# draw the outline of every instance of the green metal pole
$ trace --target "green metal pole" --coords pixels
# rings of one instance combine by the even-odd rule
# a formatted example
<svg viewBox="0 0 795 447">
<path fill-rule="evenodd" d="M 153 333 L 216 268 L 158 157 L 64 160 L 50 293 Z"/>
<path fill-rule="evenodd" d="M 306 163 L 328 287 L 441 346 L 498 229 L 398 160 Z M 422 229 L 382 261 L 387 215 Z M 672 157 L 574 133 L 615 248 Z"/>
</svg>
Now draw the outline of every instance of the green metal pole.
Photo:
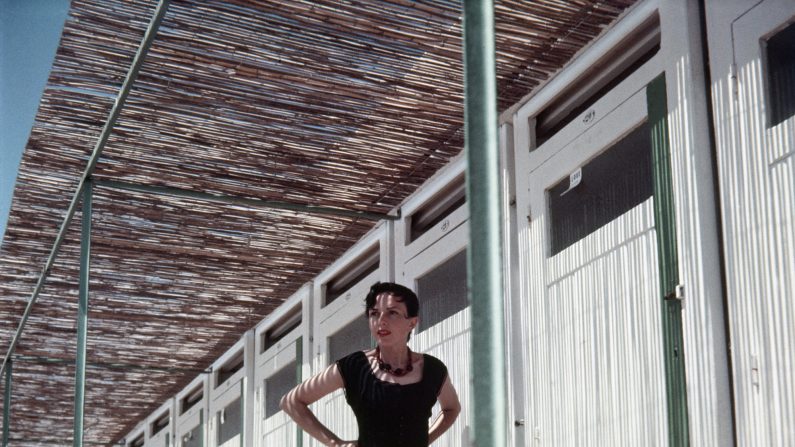
<svg viewBox="0 0 795 447">
<path fill-rule="evenodd" d="M 4 411 L 3 416 L 3 431 L 2 446 L 7 447 L 9 442 L 10 428 L 10 417 L 11 395 L 12 362 L 9 359 L 5 373 Z"/>
<path fill-rule="evenodd" d="M 648 84 L 647 89 L 648 112 L 652 135 L 654 195 L 654 219 L 658 248 L 658 263 L 660 274 L 664 353 L 669 435 L 669 445 L 679 447 L 689 446 L 689 420 L 687 402 L 685 360 L 681 302 L 676 297 L 676 290 L 680 281 L 678 267 L 678 256 L 676 234 L 676 209 L 674 200 L 670 148 L 667 118 L 668 113 L 665 77 L 663 73 Z"/>
<path fill-rule="evenodd" d="M 467 198 L 470 214 L 470 241 L 468 251 L 468 286 L 472 320 L 472 360 L 470 373 L 473 390 L 472 415 L 472 440 L 475 447 L 504 447 L 507 443 L 507 396 L 505 375 L 503 301 L 501 192 L 499 174 L 498 129 L 496 83 L 493 0 L 464 0 L 465 141 L 467 157 Z"/>
<path fill-rule="evenodd" d="M 296 341 L 296 385 L 301 383 L 303 380 L 302 372 L 303 364 L 303 337 L 299 337 Z M 296 447 L 303 447 L 303 431 L 300 427 L 296 425 Z"/>
<path fill-rule="evenodd" d="M 88 303 L 90 259 L 90 235 L 91 229 L 93 184 L 90 179 L 86 182 L 83 192 L 82 213 L 81 250 L 79 287 L 79 304 L 77 322 L 78 326 L 77 335 L 74 412 L 74 426 L 73 447 L 82 447 L 83 441 L 84 405 L 86 358 Z"/>
</svg>

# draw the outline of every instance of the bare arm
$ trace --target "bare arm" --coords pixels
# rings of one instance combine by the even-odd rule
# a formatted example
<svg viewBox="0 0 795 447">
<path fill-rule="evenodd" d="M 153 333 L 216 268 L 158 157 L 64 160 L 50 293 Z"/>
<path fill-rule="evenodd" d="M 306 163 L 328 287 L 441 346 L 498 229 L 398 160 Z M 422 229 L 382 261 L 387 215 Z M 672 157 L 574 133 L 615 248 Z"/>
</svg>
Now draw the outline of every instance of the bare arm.
<svg viewBox="0 0 795 447">
<path fill-rule="evenodd" d="M 280 408 L 284 411 L 305 431 L 326 446 L 335 447 L 356 446 L 357 442 L 343 441 L 320 422 L 308 407 L 312 403 L 344 386 L 341 374 L 336 364 L 332 364 L 322 372 L 295 387 L 280 400 Z"/>
<path fill-rule="evenodd" d="M 439 415 L 434 421 L 429 430 L 429 445 L 439 438 L 442 434 L 450 428 L 457 418 L 461 409 L 460 403 L 455 389 L 452 384 L 448 375 L 443 384 L 439 395 L 437 399 L 441 407 L 441 411 Z"/>
</svg>

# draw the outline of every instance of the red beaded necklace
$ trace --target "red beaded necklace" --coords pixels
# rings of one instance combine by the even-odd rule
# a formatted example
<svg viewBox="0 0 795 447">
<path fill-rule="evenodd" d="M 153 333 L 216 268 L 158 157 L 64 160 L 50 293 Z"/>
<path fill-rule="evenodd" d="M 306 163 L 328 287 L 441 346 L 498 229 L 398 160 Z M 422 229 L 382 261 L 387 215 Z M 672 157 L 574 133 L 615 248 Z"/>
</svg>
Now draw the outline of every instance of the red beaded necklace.
<svg viewBox="0 0 795 447">
<path fill-rule="evenodd" d="M 409 373 L 413 370 L 411 352 L 410 348 L 407 348 L 408 352 L 408 363 L 405 369 L 397 368 L 394 370 L 390 364 L 386 363 L 382 360 L 381 355 L 380 347 L 378 345 L 376 348 L 376 357 L 379 369 L 385 372 L 394 376 L 399 377 L 403 376 Z"/>
</svg>

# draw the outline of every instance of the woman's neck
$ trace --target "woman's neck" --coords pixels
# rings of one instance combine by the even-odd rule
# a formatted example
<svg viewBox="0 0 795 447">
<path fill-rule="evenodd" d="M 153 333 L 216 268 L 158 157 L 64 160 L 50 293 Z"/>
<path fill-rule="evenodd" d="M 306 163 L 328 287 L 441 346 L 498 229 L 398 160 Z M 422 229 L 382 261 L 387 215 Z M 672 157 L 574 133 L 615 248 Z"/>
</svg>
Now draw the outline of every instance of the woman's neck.
<svg viewBox="0 0 795 447">
<path fill-rule="evenodd" d="M 390 365 L 394 368 L 405 368 L 406 365 L 410 363 L 408 346 L 404 344 L 403 345 L 385 346 L 379 346 L 381 361 Z"/>
</svg>

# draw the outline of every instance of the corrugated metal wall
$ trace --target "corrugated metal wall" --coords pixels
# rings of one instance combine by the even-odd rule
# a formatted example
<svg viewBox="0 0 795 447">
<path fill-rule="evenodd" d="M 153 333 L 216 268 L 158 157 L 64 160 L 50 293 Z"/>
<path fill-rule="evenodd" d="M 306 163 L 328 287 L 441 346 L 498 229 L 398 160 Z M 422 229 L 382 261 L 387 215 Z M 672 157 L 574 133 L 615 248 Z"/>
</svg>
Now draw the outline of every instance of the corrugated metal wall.
<svg viewBox="0 0 795 447">
<path fill-rule="evenodd" d="M 521 260 L 530 275 L 525 313 L 529 351 L 526 375 L 528 434 L 535 444 L 563 446 L 598 445 L 667 445 L 667 430 L 657 262 L 652 208 L 649 200 L 552 258 L 546 259 L 546 223 L 540 215 L 532 222 L 526 240 L 528 249 Z"/>
<path fill-rule="evenodd" d="M 795 18 L 795 3 L 789 0 L 768 0 L 753 3 L 735 0 L 730 2 L 708 2 L 708 23 L 715 34 L 710 39 L 713 74 L 712 94 L 715 105 L 715 123 L 725 249 L 738 439 L 739 445 L 795 445 L 795 279 L 795 116 L 770 127 L 768 95 L 786 94 L 788 92 L 770 92 L 766 81 L 767 67 L 764 61 L 764 41 Z"/>
<path fill-rule="evenodd" d="M 462 411 L 455 425 L 436 442 L 441 446 L 458 447 L 469 447 L 468 432 L 465 428 L 469 417 L 470 387 L 470 349 L 471 323 L 470 310 L 468 307 L 418 335 L 412 344 L 417 352 L 424 352 L 443 360 L 447 366 L 450 379 L 456 388 L 462 405 Z M 431 418 L 431 422 L 438 415 L 439 409 L 438 403 L 434 408 L 434 414 Z"/>
</svg>

